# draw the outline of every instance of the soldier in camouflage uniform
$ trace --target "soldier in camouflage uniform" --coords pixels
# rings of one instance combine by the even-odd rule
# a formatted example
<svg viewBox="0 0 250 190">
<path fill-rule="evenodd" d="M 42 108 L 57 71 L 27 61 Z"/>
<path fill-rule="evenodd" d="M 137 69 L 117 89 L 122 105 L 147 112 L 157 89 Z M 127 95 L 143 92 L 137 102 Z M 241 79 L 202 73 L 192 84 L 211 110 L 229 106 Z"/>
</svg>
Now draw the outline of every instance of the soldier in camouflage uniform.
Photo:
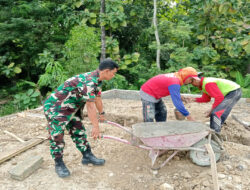
<svg viewBox="0 0 250 190">
<path fill-rule="evenodd" d="M 47 129 L 50 136 L 50 152 L 55 162 L 55 170 L 59 177 L 66 177 L 70 175 L 70 173 L 63 161 L 63 150 L 65 145 L 64 138 L 64 130 L 67 129 L 78 150 L 83 154 L 82 164 L 86 164 L 91 163 L 95 165 L 104 165 L 105 160 L 96 158 L 91 151 L 91 150 L 84 127 L 81 121 L 81 118 L 79 113 L 81 108 L 83 108 L 86 103 L 88 116 L 93 126 L 91 135 L 95 139 L 100 137 L 98 119 L 96 112 L 97 108 L 101 120 L 104 120 L 104 115 L 103 106 L 101 98 L 101 88 L 102 80 L 109 80 L 113 78 L 119 66 L 113 61 L 109 59 L 100 62 L 99 69 L 92 72 L 77 75 L 67 80 L 61 85 L 45 100 L 44 107 L 45 115 L 48 121 L 48 125 Z"/>
</svg>

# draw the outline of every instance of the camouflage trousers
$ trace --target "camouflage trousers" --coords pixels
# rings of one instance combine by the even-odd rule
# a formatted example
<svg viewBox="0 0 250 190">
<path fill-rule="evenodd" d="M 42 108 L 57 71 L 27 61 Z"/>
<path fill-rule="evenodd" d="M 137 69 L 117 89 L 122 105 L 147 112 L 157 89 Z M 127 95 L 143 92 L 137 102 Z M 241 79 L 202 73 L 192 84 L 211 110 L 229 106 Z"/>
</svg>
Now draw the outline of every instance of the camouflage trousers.
<svg viewBox="0 0 250 190">
<path fill-rule="evenodd" d="M 87 140 L 86 130 L 84 126 L 81 121 L 80 117 L 76 116 L 71 117 L 69 121 L 66 116 L 61 115 L 59 120 L 55 118 L 51 119 L 49 116 L 49 110 L 45 111 L 45 115 L 48 121 L 48 124 L 47 129 L 49 133 L 50 138 L 50 152 L 52 156 L 53 159 L 62 157 L 63 155 L 63 150 L 65 145 L 64 136 L 65 127 L 69 133 L 78 150 L 82 152 L 86 151 L 87 147 L 88 145 L 89 147 L 89 143 Z"/>
</svg>

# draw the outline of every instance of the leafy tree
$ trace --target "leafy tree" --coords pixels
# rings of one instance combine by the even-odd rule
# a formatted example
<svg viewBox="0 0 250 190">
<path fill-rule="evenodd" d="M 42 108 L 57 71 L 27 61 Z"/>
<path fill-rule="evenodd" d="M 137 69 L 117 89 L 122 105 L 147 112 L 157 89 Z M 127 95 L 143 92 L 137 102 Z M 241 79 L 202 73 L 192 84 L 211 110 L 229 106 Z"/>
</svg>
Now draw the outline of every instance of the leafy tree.
<svg viewBox="0 0 250 190">
<path fill-rule="evenodd" d="M 204 1 L 198 0 L 196 1 L 190 1 L 190 9 L 187 11 L 190 15 L 188 22 L 193 25 L 194 38 L 196 36 L 196 46 L 197 44 L 210 49 L 203 49 L 202 52 L 206 52 L 206 59 L 201 60 L 203 65 L 213 65 L 219 70 L 226 72 L 231 77 L 235 77 L 235 70 L 241 70 L 242 72 L 246 69 L 248 62 L 247 62 L 250 53 L 249 49 L 250 43 L 248 34 L 247 30 L 248 26 L 247 26 L 249 3 L 244 0 L 235 1 L 237 0 L 227 1 L 223 0 L 219 1 L 210 1 L 208 0 Z"/>
<path fill-rule="evenodd" d="M 63 68 L 63 67 L 59 61 L 55 61 L 53 55 L 49 52 L 45 50 L 44 52 L 40 54 L 40 62 L 45 62 L 46 64 L 45 73 L 41 75 L 38 81 L 38 84 L 40 88 L 44 87 L 48 87 L 53 90 L 61 84 L 67 79 L 67 77 Z"/>
<path fill-rule="evenodd" d="M 80 24 L 82 25 L 76 26 L 71 30 L 71 35 L 68 41 L 66 42 L 65 47 L 65 55 L 66 57 L 65 68 L 67 72 L 68 76 L 70 76 L 84 72 L 86 72 L 97 68 L 99 62 L 97 58 L 100 52 L 100 42 L 99 37 L 98 39 L 99 34 L 94 27 L 89 27 L 84 23 Z"/>
<path fill-rule="evenodd" d="M 68 35 L 71 28 L 82 21 L 83 15 L 81 11 L 76 10 L 75 4 L 76 0 L 63 2 L 58 0 L 47 0 L 43 1 L 35 0 L 32 1 L 28 0 L 0 0 L 0 62 L 1 74 L 0 78 L 4 81 L 14 82 L 18 80 L 18 78 L 22 78 L 26 80 L 37 81 L 40 73 L 41 75 L 47 64 L 35 64 L 40 61 L 38 59 L 40 53 L 47 49 L 51 52 L 58 58 L 63 57 L 62 48 L 69 35 Z M 9 67 L 14 63 L 15 67 Z M 8 79 L 9 75 L 12 77 L 11 80 Z M 7 68 L 13 68 L 13 70 Z"/>
</svg>

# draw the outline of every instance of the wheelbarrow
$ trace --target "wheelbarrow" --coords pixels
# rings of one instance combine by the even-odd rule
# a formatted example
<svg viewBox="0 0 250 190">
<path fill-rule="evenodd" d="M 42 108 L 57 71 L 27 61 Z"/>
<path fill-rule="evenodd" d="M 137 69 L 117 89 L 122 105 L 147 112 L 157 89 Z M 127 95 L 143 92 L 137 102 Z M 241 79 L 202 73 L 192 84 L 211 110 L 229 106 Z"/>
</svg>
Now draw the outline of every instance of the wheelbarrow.
<svg viewBox="0 0 250 190">
<path fill-rule="evenodd" d="M 200 166 L 210 166 L 210 158 L 207 149 L 205 148 L 205 144 L 210 144 L 214 153 L 216 162 L 218 161 L 223 151 L 222 143 L 218 135 L 211 129 L 204 124 L 199 122 L 183 121 L 154 122 L 138 123 L 132 125 L 132 129 L 110 121 L 105 122 L 111 125 L 115 126 L 124 130 L 131 135 L 131 140 L 122 139 L 114 136 L 105 135 L 101 136 L 105 139 L 110 139 L 138 147 L 144 149 L 149 150 L 149 156 L 152 161 L 152 169 L 159 169 L 166 165 L 179 151 L 190 151 L 190 157 L 192 162 Z M 165 152 L 173 149 L 173 153 L 158 167 L 154 167 L 155 162 L 157 158 Z"/>
</svg>

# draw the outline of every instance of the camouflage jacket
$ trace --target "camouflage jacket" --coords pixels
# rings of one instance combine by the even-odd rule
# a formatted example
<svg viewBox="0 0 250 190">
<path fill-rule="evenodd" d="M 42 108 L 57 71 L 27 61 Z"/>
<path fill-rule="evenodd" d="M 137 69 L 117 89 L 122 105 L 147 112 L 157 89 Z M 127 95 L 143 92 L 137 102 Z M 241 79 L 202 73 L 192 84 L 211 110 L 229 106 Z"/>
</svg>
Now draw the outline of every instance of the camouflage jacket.
<svg viewBox="0 0 250 190">
<path fill-rule="evenodd" d="M 78 109 L 86 103 L 86 101 L 94 101 L 96 97 L 101 95 L 101 88 L 102 82 L 98 81 L 99 77 L 99 70 L 95 70 L 95 71 L 77 75 L 68 79 L 53 92 L 45 101 L 44 105 L 44 109 L 46 116 L 52 119 L 56 117 L 65 117 L 65 115 L 68 120 L 76 113 Z"/>
</svg>

